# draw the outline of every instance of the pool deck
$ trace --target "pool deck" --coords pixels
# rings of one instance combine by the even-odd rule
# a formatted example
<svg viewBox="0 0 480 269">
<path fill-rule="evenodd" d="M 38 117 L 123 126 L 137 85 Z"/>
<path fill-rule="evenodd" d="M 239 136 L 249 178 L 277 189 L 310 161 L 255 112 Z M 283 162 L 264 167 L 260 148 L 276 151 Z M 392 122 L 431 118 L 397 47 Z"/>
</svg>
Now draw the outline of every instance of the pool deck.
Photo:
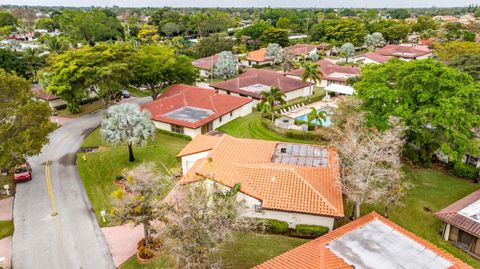
<svg viewBox="0 0 480 269">
<path fill-rule="evenodd" d="M 339 98 L 331 98 L 330 101 L 320 101 L 305 105 L 305 107 L 294 112 L 288 112 L 281 115 L 284 115 L 292 118 L 296 118 L 298 117 L 309 113 L 311 109 L 311 108 L 320 109 L 326 107 L 337 107 L 336 102 Z"/>
</svg>

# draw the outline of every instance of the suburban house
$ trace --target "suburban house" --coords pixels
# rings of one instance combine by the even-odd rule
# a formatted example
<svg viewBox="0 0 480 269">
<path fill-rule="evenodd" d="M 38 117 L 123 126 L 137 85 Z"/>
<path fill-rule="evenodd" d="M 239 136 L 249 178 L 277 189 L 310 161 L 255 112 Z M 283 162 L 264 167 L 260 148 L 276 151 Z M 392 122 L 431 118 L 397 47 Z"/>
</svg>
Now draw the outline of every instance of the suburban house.
<svg viewBox="0 0 480 269">
<path fill-rule="evenodd" d="M 241 201 L 245 201 L 247 207 L 242 214 L 247 217 L 274 219 L 287 222 L 292 229 L 298 224 L 321 225 L 333 230 L 335 219 L 342 219 L 344 215 L 341 189 L 339 179 L 339 160 L 336 150 L 324 146 L 235 138 L 227 135 L 213 136 L 206 134 L 193 139 L 178 155 L 182 160 L 182 169 L 184 175 L 180 181 L 181 184 L 207 184 L 207 188 L 215 186 L 228 191 L 236 185 L 240 187 L 236 198 Z"/>
<path fill-rule="evenodd" d="M 354 63 L 359 64 L 382 64 L 389 60 L 392 57 L 383 55 L 373 52 L 367 52 L 354 58 Z"/>
<path fill-rule="evenodd" d="M 424 46 L 415 46 L 410 44 L 406 45 L 397 45 L 389 44 L 384 47 L 377 50 L 376 53 L 385 56 L 396 57 L 404 61 L 419 60 L 433 57 L 432 56 L 432 51 L 428 47 Z"/>
<path fill-rule="evenodd" d="M 252 68 L 241 74 L 236 78 L 211 84 L 210 86 L 216 89 L 221 93 L 225 93 L 231 95 L 249 97 L 259 101 L 261 98 L 260 93 L 264 91 L 270 91 L 270 87 L 276 87 L 286 95 L 286 101 L 288 101 L 300 97 L 305 97 L 310 95 L 310 83 L 306 83 L 298 79 L 288 77 L 281 73 L 273 71 Z"/>
<path fill-rule="evenodd" d="M 298 61 L 304 57 L 306 58 L 310 58 L 310 56 L 317 53 L 317 49 L 318 45 L 304 44 L 297 44 L 292 46 L 287 47 L 283 50 L 287 52 L 287 53 L 291 53 L 294 57 L 294 59 Z"/>
<path fill-rule="evenodd" d="M 254 65 L 264 65 L 268 64 L 271 65 L 273 60 L 271 57 L 267 57 L 265 56 L 266 52 L 266 48 L 260 48 L 260 49 L 253 51 L 248 52 L 247 57 L 246 55 L 246 60 L 242 60 L 241 63 L 242 65 L 251 67 Z"/>
<path fill-rule="evenodd" d="M 203 58 L 198 59 L 194 61 L 192 61 L 192 65 L 198 69 L 199 69 L 199 72 L 200 76 L 205 77 L 209 77 L 213 71 L 214 66 L 217 62 L 219 58 L 219 54 L 215 54 L 210 56 Z"/>
<path fill-rule="evenodd" d="M 345 85 L 348 78 L 358 76 L 360 75 L 360 70 L 353 66 L 340 66 L 328 60 L 323 59 L 316 62 L 318 69 L 323 75 L 321 77 L 321 81 L 317 85 L 325 88 L 326 87 L 331 84 L 338 84 Z M 293 70 L 287 73 L 287 76 L 293 78 L 300 79 L 305 69 L 299 69 Z"/>
<path fill-rule="evenodd" d="M 39 84 L 35 84 L 32 89 L 32 92 L 36 99 L 40 100 L 48 103 L 49 107 L 53 109 L 57 109 L 63 106 L 67 106 L 67 102 L 63 100 L 59 97 L 50 93 L 47 93 L 44 88 L 40 85 Z"/>
<path fill-rule="evenodd" d="M 318 238 L 282 254 L 254 267 L 256 269 L 287 269 L 306 268 L 327 269 L 334 268 L 338 269 L 357 268 L 411 268 L 450 269 L 472 268 L 457 258 L 387 219 L 375 212 L 371 213 L 364 216 Z"/>
<path fill-rule="evenodd" d="M 168 131 L 187 135 L 193 138 L 197 136 L 211 131 L 239 117 L 246 116 L 252 112 L 252 99 L 242 97 L 222 94 L 213 89 L 202 88 L 180 84 L 173 85 L 155 100 L 146 104 L 141 107 L 150 111 L 152 120 L 154 121 L 156 128 Z"/>
<path fill-rule="evenodd" d="M 443 232 L 442 234 L 444 239 L 452 243 L 465 251 L 480 259 L 480 189 L 441 210 L 434 215 L 436 217 L 444 222 Z"/>
</svg>

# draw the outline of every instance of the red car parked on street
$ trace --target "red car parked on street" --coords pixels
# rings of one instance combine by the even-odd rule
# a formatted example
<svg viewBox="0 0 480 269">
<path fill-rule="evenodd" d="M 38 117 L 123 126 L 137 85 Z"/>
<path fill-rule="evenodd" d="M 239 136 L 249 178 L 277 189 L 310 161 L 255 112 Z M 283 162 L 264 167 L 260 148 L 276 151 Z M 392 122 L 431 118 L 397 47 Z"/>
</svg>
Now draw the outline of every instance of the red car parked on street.
<svg viewBox="0 0 480 269">
<path fill-rule="evenodd" d="M 16 166 L 13 174 L 13 178 L 15 183 L 21 182 L 28 181 L 32 179 L 32 170 L 30 164 L 27 162 L 24 163 Z"/>
</svg>

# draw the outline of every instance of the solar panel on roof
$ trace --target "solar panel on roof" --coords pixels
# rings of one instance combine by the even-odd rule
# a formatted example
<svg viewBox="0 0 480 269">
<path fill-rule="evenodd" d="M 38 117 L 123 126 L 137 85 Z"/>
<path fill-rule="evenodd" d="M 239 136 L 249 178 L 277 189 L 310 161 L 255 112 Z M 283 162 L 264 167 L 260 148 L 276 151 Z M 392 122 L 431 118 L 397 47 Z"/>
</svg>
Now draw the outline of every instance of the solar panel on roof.
<svg viewBox="0 0 480 269">
<path fill-rule="evenodd" d="M 171 119 L 179 120 L 187 122 L 196 122 L 201 120 L 213 114 L 214 114 L 214 112 L 210 110 L 198 108 L 187 106 L 180 108 L 165 114 L 164 116 Z"/>
<path fill-rule="evenodd" d="M 322 148 L 317 146 L 298 144 L 288 143 L 278 143 L 275 150 L 274 154 L 272 157 L 272 161 L 278 163 L 294 164 L 301 166 L 308 166 L 312 167 L 327 166 L 328 164 L 328 153 L 326 148 Z"/>
</svg>

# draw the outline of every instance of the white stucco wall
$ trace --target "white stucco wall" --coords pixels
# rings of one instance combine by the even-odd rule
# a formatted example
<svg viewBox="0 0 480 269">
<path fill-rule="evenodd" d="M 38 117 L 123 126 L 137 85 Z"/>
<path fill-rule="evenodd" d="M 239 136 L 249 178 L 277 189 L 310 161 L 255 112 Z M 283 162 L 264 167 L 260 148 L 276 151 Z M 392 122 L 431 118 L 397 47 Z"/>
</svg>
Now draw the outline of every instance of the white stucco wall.
<svg viewBox="0 0 480 269">
<path fill-rule="evenodd" d="M 155 121 L 153 121 L 156 128 L 170 132 L 172 132 L 171 125 L 172 124 L 158 121 L 153 120 Z M 193 138 L 200 134 L 201 134 L 201 128 L 193 129 L 186 127 L 184 127 L 184 134 Z"/>
<path fill-rule="evenodd" d="M 307 87 L 303 88 L 302 88 L 292 91 L 285 93 L 286 97 L 285 100 L 288 101 L 295 99 L 295 98 L 304 97 L 308 96 L 310 91 L 310 86 Z"/>
<path fill-rule="evenodd" d="M 48 101 L 48 103 L 50 107 L 50 108 L 54 108 L 68 104 L 67 103 L 67 102 L 61 99 L 55 99 L 57 100 L 52 100 Z"/>
<path fill-rule="evenodd" d="M 361 62 L 364 64 L 379 64 L 379 63 L 369 58 L 365 57 L 356 57 L 358 58 L 354 58 L 354 63 Z"/>
<path fill-rule="evenodd" d="M 188 171 L 194 164 L 197 160 L 207 157 L 210 151 L 204 151 L 206 152 L 202 152 L 194 154 L 184 156 L 181 158 L 182 164 L 182 172 L 184 176 Z"/>
<path fill-rule="evenodd" d="M 201 77 L 209 77 L 210 73 L 209 70 L 201 69 L 199 69 L 199 73 Z"/>
</svg>

